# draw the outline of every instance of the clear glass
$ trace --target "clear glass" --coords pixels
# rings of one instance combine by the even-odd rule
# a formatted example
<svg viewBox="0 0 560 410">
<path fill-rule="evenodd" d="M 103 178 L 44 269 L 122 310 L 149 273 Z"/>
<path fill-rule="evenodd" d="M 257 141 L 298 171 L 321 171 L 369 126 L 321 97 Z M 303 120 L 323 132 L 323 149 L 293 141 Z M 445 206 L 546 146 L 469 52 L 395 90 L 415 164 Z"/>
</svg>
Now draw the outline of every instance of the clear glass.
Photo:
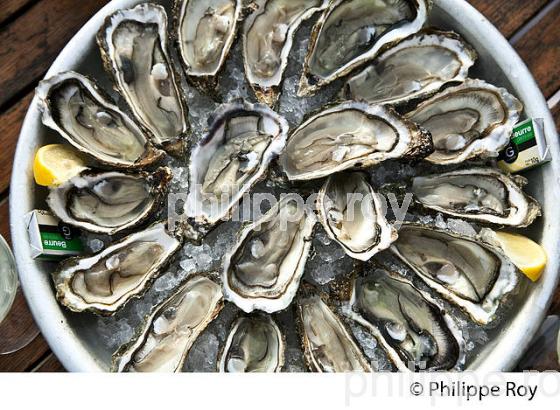
<svg viewBox="0 0 560 410">
<path fill-rule="evenodd" d="M 13 255 L 6 242 L 2 236 L 0 236 L 0 323 L 4 320 L 10 309 L 14 301 L 17 292 L 18 284 L 17 272 L 16 269 Z"/>
<path fill-rule="evenodd" d="M 8 245 L 0 234 L 0 354 L 8 354 L 19 350 L 28 345 L 37 336 L 39 332 L 27 307 L 26 302 L 18 284 L 17 271 L 13 255 Z"/>
</svg>

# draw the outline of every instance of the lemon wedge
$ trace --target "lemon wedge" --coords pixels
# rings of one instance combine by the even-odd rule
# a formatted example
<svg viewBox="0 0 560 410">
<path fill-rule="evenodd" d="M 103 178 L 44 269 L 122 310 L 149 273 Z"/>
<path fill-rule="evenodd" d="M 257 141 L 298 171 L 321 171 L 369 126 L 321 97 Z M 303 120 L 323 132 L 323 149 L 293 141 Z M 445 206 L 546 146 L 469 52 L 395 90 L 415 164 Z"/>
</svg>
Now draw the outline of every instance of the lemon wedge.
<svg viewBox="0 0 560 410">
<path fill-rule="evenodd" d="M 52 144 L 41 147 L 37 152 L 34 159 L 33 171 L 35 180 L 38 185 L 45 186 L 54 186 L 59 185 L 76 175 L 87 168 L 85 162 L 78 152 L 68 146 L 60 144 Z"/>
<path fill-rule="evenodd" d="M 544 249 L 541 246 L 530 239 L 521 235 L 502 232 L 496 232 L 496 238 L 500 244 L 504 252 L 519 269 L 531 280 L 535 282 L 540 278 L 547 262 L 547 256 Z"/>
</svg>

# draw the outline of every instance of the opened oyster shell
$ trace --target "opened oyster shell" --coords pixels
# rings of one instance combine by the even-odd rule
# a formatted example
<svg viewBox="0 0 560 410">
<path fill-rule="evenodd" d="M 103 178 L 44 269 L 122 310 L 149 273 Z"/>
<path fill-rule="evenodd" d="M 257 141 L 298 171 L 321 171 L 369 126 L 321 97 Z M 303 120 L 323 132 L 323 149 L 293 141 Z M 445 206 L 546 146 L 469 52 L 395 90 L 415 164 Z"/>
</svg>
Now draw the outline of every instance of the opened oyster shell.
<svg viewBox="0 0 560 410">
<path fill-rule="evenodd" d="M 113 357 L 113 371 L 122 372 L 179 372 L 182 368 L 190 349 L 200 334 L 218 314 L 223 306 L 221 287 L 210 279 L 201 275 L 192 277 L 156 308 L 148 317 L 142 329 L 130 342 L 119 349 Z"/>
<path fill-rule="evenodd" d="M 182 156 L 184 152 L 184 139 L 188 130 L 187 113 L 178 85 L 178 79 L 174 71 L 167 47 L 167 16 L 164 7 L 151 3 L 144 3 L 130 9 L 119 10 L 107 18 L 104 25 L 96 35 L 106 70 L 113 78 L 116 89 L 121 93 L 142 126 L 148 131 L 153 143 L 175 156 Z"/>
<path fill-rule="evenodd" d="M 180 58 L 186 73 L 193 82 L 207 91 L 215 84 L 217 76 L 225 61 L 236 35 L 238 21 L 241 17 L 242 5 L 242 0 L 175 0 L 174 9 L 174 36 L 176 40 Z"/>
<path fill-rule="evenodd" d="M 299 88 L 298 95 L 303 96 L 314 93 L 320 88 L 348 74 L 365 63 L 372 60 L 385 48 L 419 31 L 426 22 L 431 2 L 427 0 L 333 0 L 314 26 Z"/>
<path fill-rule="evenodd" d="M 75 148 L 93 158 L 101 164 L 118 168 L 131 169 L 144 167 L 161 159 L 164 153 L 156 148 L 149 142 L 141 128 L 124 112 L 118 108 L 108 95 L 92 80 L 80 74 L 71 71 L 61 73 L 40 82 L 36 90 L 43 123 L 50 128 L 56 131 Z"/>
<path fill-rule="evenodd" d="M 345 85 L 341 93 L 344 99 L 361 100 L 377 104 L 402 104 L 410 101 L 427 97 L 435 93 L 445 84 L 465 81 L 469 70 L 473 65 L 477 57 L 476 51 L 472 48 L 456 33 L 439 31 L 429 29 L 420 32 L 406 39 L 384 52 L 370 65 L 358 74 L 352 77 Z"/>
<path fill-rule="evenodd" d="M 415 201 L 425 208 L 473 221 L 518 227 L 525 227 L 531 224 L 540 214 L 540 206 L 537 201 L 524 193 L 522 189 L 528 182 L 523 176 L 509 176 L 493 168 L 470 168 L 445 173 L 414 177 L 411 186 L 411 191 L 414 195 Z"/>
<path fill-rule="evenodd" d="M 224 297 L 246 312 L 260 310 L 271 313 L 285 309 L 291 302 L 297 291 L 311 247 L 311 238 L 316 219 L 314 213 L 306 207 L 298 206 L 298 201 L 286 196 L 261 218 L 243 230 L 232 252 L 225 258 L 223 275 Z"/>
<path fill-rule="evenodd" d="M 301 23 L 318 11 L 326 8 L 329 0 L 255 0 L 252 5 L 254 12 L 246 18 L 244 25 L 243 46 L 244 63 L 246 76 L 260 102 L 274 106 L 278 100 L 284 72 L 286 68 L 294 36 Z"/>
<path fill-rule="evenodd" d="M 399 231 L 399 238 L 391 248 L 394 254 L 416 272 L 425 283 L 446 299 L 460 307 L 476 322 L 485 325 L 494 320 L 498 308 L 506 296 L 514 290 L 519 281 L 520 273 L 513 263 L 506 257 L 493 239 L 493 231 L 485 227 L 477 237 L 462 236 L 452 232 L 433 227 L 405 222 Z"/>
<path fill-rule="evenodd" d="M 409 370 L 415 371 L 420 370 L 458 370 L 464 363 L 465 356 L 464 341 L 462 335 L 453 321 L 433 300 L 429 295 L 419 290 L 408 280 L 394 273 L 379 269 L 363 277 L 358 278 L 354 281 L 350 317 L 369 329 L 378 340 L 397 369 L 402 371 Z"/>
<path fill-rule="evenodd" d="M 111 315 L 123 307 L 130 299 L 140 297 L 157 277 L 182 245 L 182 238 L 167 232 L 164 222 L 158 222 L 146 229 L 130 235 L 108 247 L 99 253 L 92 256 L 70 258 L 62 262 L 52 275 L 56 290 L 56 296 L 59 302 L 71 310 L 77 312 L 89 311 L 102 315 Z"/>
<path fill-rule="evenodd" d="M 425 159 L 432 163 L 440 165 L 458 164 L 466 160 L 478 157 L 486 158 L 498 156 L 500 151 L 508 145 L 513 128 L 517 122 L 524 105 L 504 88 L 498 88 L 483 81 L 470 79 L 456 87 L 449 88 L 421 104 L 414 110 L 405 116 L 431 132 L 436 151 Z"/>
<path fill-rule="evenodd" d="M 298 317 L 305 357 L 308 367 L 311 371 L 324 373 L 345 372 L 371 372 L 372 370 L 369 363 L 342 321 L 316 293 L 307 290 L 306 295 L 298 298 Z"/>
<path fill-rule="evenodd" d="M 280 372 L 284 363 L 285 342 L 282 333 L 272 318 L 266 315 L 256 314 L 248 316 L 242 316 L 235 321 L 227 339 L 218 364 L 219 371 L 232 373 L 259 372 Z"/>
<path fill-rule="evenodd" d="M 317 209 L 321 223 L 330 238 L 338 242 L 349 256 L 363 261 L 368 260 L 377 253 L 388 248 L 397 237 L 397 232 L 385 219 L 384 210 L 379 198 L 362 173 L 341 173 L 330 177 L 322 187 L 317 198 Z"/>
<path fill-rule="evenodd" d="M 265 176 L 270 162 L 277 157 L 285 145 L 289 128 L 286 120 L 264 105 L 244 102 L 237 102 L 224 105 L 214 113 L 212 126 L 209 133 L 191 150 L 189 172 L 189 192 L 186 205 L 186 213 L 198 223 L 204 225 L 212 225 L 229 215 L 233 207 L 254 184 Z"/>
<path fill-rule="evenodd" d="M 433 149 L 430 135 L 415 124 L 403 118 L 389 107 L 372 105 L 362 102 L 354 102 L 350 101 L 328 108 L 306 120 L 290 135 L 284 151 L 280 157 L 280 163 L 289 180 L 310 180 L 320 178 L 352 168 L 356 169 L 370 167 L 390 159 L 420 159 L 431 153 Z"/>
<path fill-rule="evenodd" d="M 94 173 L 86 171 L 59 186 L 50 188 L 47 203 L 55 215 L 64 222 L 88 231 L 110 235 L 133 228 L 143 223 L 160 208 L 165 198 L 172 175 L 169 168 L 160 168 L 152 173 L 143 172 L 131 174 L 117 172 L 110 172 Z"/>
</svg>

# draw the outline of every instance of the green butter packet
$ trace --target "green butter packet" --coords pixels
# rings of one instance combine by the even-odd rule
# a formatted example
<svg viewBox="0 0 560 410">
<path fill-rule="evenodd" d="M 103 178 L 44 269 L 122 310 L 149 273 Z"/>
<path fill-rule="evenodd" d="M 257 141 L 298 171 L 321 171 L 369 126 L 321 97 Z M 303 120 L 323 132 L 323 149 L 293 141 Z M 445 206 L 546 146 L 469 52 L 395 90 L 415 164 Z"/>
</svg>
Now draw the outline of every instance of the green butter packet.
<svg viewBox="0 0 560 410">
<path fill-rule="evenodd" d="M 551 160 L 550 150 L 546 141 L 544 131 L 544 123 L 543 119 L 537 118 L 524 121 L 515 126 L 512 134 L 510 143 L 500 154 L 498 158 L 498 166 L 503 170 L 510 173 L 520 172 L 538 166 Z"/>
<path fill-rule="evenodd" d="M 83 245 L 80 238 L 80 232 L 74 228 L 61 222 L 48 211 L 40 210 L 34 210 L 27 214 L 25 218 L 29 237 L 29 241 L 32 257 L 35 258 L 52 260 L 81 254 L 83 250 Z"/>
</svg>

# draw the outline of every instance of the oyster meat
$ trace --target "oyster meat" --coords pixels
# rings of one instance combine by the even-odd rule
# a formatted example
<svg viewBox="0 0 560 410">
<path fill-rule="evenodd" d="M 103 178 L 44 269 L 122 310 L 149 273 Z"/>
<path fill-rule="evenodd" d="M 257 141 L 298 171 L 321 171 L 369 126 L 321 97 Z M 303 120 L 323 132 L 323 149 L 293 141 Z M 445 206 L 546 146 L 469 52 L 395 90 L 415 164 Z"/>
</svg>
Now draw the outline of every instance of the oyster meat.
<svg viewBox="0 0 560 410">
<path fill-rule="evenodd" d="M 180 57 L 186 73 L 192 80 L 212 83 L 218 73 L 222 68 L 236 35 L 237 23 L 241 16 L 242 0 L 176 0 L 174 8 L 175 22 L 174 29 Z"/>
<path fill-rule="evenodd" d="M 214 114 L 214 120 L 209 132 L 191 151 L 189 171 L 190 175 L 190 186 L 186 206 L 188 216 L 194 218 L 196 222 L 205 225 L 213 225 L 221 219 L 228 217 L 233 207 L 254 184 L 265 176 L 270 161 L 278 156 L 285 145 L 288 129 L 287 121 L 265 105 L 243 102 L 226 104 Z"/>
<path fill-rule="evenodd" d="M 507 295 L 513 291 L 519 281 L 520 273 L 513 263 L 504 255 L 493 239 L 493 231 L 485 227 L 477 237 L 462 236 L 442 229 L 405 222 L 399 231 L 399 238 L 390 249 L 416 273 L 429 286 L 446 299 L 460 307 L 476 322 L 483 325 L 490 323 L 495 318 L 497 309 Z"/>
<path fill-rule="evenodd" d="M 348 74 L 365 63 L 374 59 L 385 48 L 419 31 L 426 22 L 431 2 L 427 0 L 333 0 L 323 13 L 313 29 L 301 79 L 298 94 L 302 96 L 314 93 L 323 86 Z"/>
<path fill-rule="evenodd" d="M 169 168 L 158 168 L 154 173 L 144 172 L 129 174 L 114 171 L 98 173 L 86 171 L 59 186 L 50 188 L 47 203 L 55 215 L 64 222 L 82 229 L 93 232 L 111 235 L 133 228 L 141 224 L 159 210 L 165 198 L 172 175 Z"/>
<path fill-rule="evenodd" d="M 426 158 L 429 162 L 440 165 L 458 164 L 466 160 L 478 157 L 497 157 L 500 151 L 508 145 L 513 128 L 517 122 L 523 107 L 522 103 L 505 89 L 496 87 L 481 80 L 474 80 L 470 79 L 456 87 L 449 88 L 421 104 L 414 110 L 405 116 L 431 132 L 433 140 L 435 152 Z"/>
<path fill-rule="evenodd" d="M 112 315 L 126 304 L 130 299 L 140 297 L 158 276 L 182 245 L 182 238 L 168 232 L 163 222 L 158 222 L 144 230 L 130 235 L 108 247 L 99 253 L 92 256 L 70 258 L 62 262 L 56 271 L 52 274 L 56 290 L 56 295 L 61 304 L 76 312 L 89 311 L 102 315 Z"/>
<path fill-rule="evenodd" d="M 218 364 L 219 371 L 232 373 L 259 372 L 280 372 L 284 363 L 284 357 L 285 343 L 281 332 L 277 325 L 270 316 L 258 314 L 247 316 L 242 316 L 235 321 L 226 341 L 225 346 Z"/>
<path fill-rule="evenodd" d="M 343 323 L 321 298 L 318 294 L 311 293 L 298 299 L 298 310 L 302 340 L 306 362 L 311 371 L 324 373 L 343 372 L 371 372 L 372 370 L 369 363 Z"/>
<path fill-rule="evenodd" d="M 289 180 L 310 180 L 324 177 L 347 169 L 371 167 L 389 159 L 420 159 L 430 154 L 433 150 L 430 134 L 410 121 L 403 118 L 390 108 L 386 106 L 371 105 L 363 102 L 346 102 L 326 109 L 308 119 L 290 135 L 284 151 L 280 157 L 280 162 Z"/>
<path fill-rule="evenodd" d="M 522 187 L 526 185 L 527 181 L 523 176 L 509 176 L 493 168 L 471 168 L 438 174 L 414 177 L 412 181 L 411 191 L 414 195 L 416 201 L 423 207 L 464 219 L 473 221 L 518 227 L 527 227 L 540 215 L 540 206 L 538 202 L 523 192 Z"/>
<path fill-rule="evenodd" d="M 63 72 L 45 80 L 41 81 L 36 91 L 42 116 L 43 124 L 56 131 L 75 148 L 93 158 L 102 164 L 118 168 L 130 169 L 144 167 L 161 159 L 164 153 L 156 148 L 149 142 L 141 128 L 124 112 L 118 108 L 108 95 L 92 80 L 80 74 L 73 72 Z"/>
<path fill-rule="evenodd" d="M 184 138 L 188 130 L 187 113 L 178 84 L 178 78 L 174 71 L 167 47 L 167 16 L 164 7 L 151 3 L 144 3 L 130 9 L 119 10 L 107 18 L 105 24 L 98 33 L 97 37 L 106 70 L 112 76 L 116 88 L 122 95 L 141 124 L 149 133 L 154 143 L 174 155 L 181 156 L 184 150 Z"/>
<path fill-rule="evenodd" d="M 321 223 L 330 238 L 338 242 L 349 256 L 363 261 L 368 260 L 377 253 L 389 247 L 397 238 L 397 231 L 385 220 L 385 213 L 381 202 L 363 173 L 342 173 L 330 176 L 320 191 L 317 200 L 317 209 Z"/>
<path fill-rule="evenodd" d="M 244 62 L 246 77 L 254 90 L 257 98 L 262 102 L 274 107 L 278 99 L 284 72 L 286 68 L 294 36 L 301 23 L 318 11 L 326 8 L 329 0 L 256 0 L 253 4 L 255 11 L 247 17 L 244 24 L 243 49 Z"/>
<path fill-rule="evenodd" d="M 469 45 L 456 33 L 439 31 L 428 29 L 420 32 L 404 40 L 381 54 L 373 63 L 349 80 L 345 85 L 342 91 L 343 98 L 353 100 L 362 100 L 377 104 L 402 104 L 410 101 L 427 97 L 435 93 L 445 84 L 465 81 L 469 70 L 475 62 L 477 57 L 476 51 Z"/>
<path fill-rule="evenodd" d="M 450 317 L 426 294 L 420 291 L 408 280 L 394 273 L 379 269 L 355 280 L 351 303 L 352 311 L 349 316 L 370 330 L 378 340 L 398 370 L 427 370 L 431 371 L 459 369 L 465 362 L 464 341 L 462 335 Z"/>
<path fill-rule="evenodd" d="M 198 275 L 190 278 L 167 299 L 158 306 L 148 317 L 141 331 L 127 344 L 121 347 L 113 356 L 113 371 L 122 372 L 180 372 L 188 354 L 193 344 L 201 333 L 218 314 L 223 306 L 221 287 L 206 276 Z"/>
<path fill-rule="evenodd" d="M 306 207 L 301 208 L 295 198 L 285 197 L 261 218 L 242 231 L 238 242 L 231 253 L 225 257 L 223 280 L 225 298 L 246 312 L 250 312 L 256 309 L 271 313 L 285 309 L 291 302 L 297 291 L 311 247 L 311 238 L 316 219 L 314 213 Z"/>
</svg>

